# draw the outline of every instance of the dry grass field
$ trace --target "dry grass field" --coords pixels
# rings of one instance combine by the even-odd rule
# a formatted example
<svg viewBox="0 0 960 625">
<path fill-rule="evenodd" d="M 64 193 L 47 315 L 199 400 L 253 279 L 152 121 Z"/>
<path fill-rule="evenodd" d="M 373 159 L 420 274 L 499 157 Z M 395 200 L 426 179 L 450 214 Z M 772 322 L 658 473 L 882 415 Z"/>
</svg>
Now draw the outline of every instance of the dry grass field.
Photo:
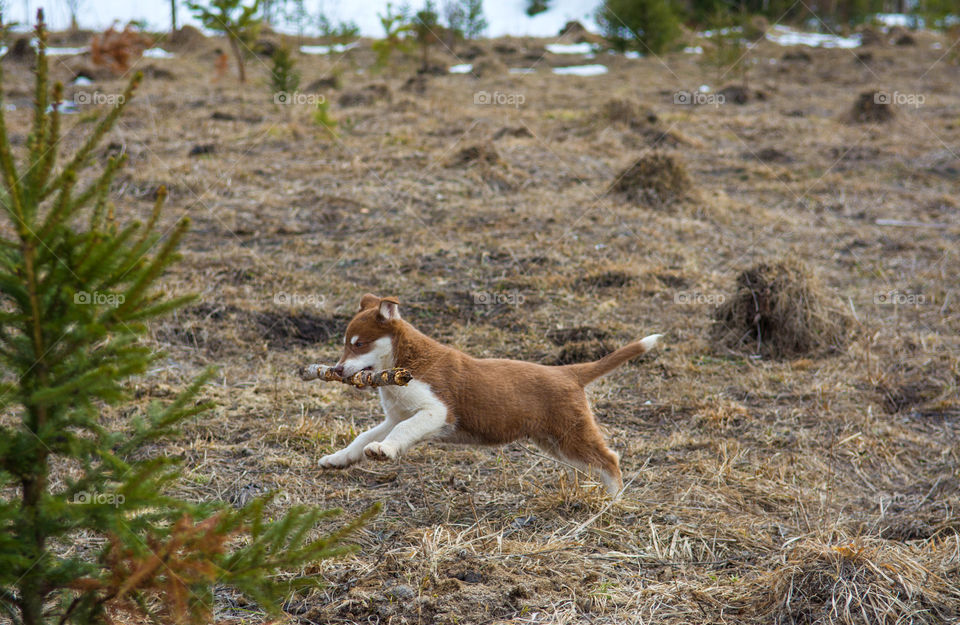
<svg viewBox="0 0 960 625">
<path fill-rule="evenodd" d="M 634 59 L 600 53 L 594 60 L 545 52 L 545 40 L 502 39 L 457 47 L 462 59 L 435 49 L 439 63 L 473 62 L 479 74 L 415 76 L 416 60 L 399 57 L 386 71 L 375 72 L 368 41 L 346 54 L 296 57 L 303 81 L 293 104 L 277 105 L 266 83 L 269 59 L 251 59 L 245 87 L 230 74 L 215 81 L 216 40 L 165 45 L 176 58 L 139 60 L 146 81 L 97 159 L 125 149 L 130 162 L 114 186 L 118 219 L 146 219 L 159 184 L 169 189 L 165 222 L 189 214 L 193 227 L 164 285 L 171 294 L 197 293 L 197 301 L 151 329 L 151 340 L 167 355 L 135 389 L 138 403 L 172 396 L 207 366 L 219 369 L 205 395 L 216 407 L 154 453 L 183 458 L 186 498 L 236 502 L 276 489 L 278 508 L 296 502 L 343 508 L 348 516 L 381 501 L 385 511 L 355 537 L 361 548 L 354 556 L 321 564 L 327 586 L 287 602 L 290 623 L 946 623 L 960 618 L 960 291 L 960 68 L 949 60 L 947 38 L 920 32 L 913 47 L 879 44 L 852 50 L 785 48 L 764 41 L 748 53 L 748 102 L 675 103 L 675 93 L 736 84 L 689 53 Z M 657 331 L 665 335 L 660 348 L 588 388 L 598 419 L 622 460 L 626 489 L 619 501 L 525 442 L 494 449 L 422 444 L 397 463 L 366 462 L 344 471 L 320 471 L 316 461 L 383 417 L 375 393 L 296 378 L 299 364 L 336 362 L 346 323 L 364 292 L 399 296 L 403 316 L 424 332 L 476 356 L 572 363 Z M 747 279 L 778 267 L 800 284 L 771 282 L 766 291 L 803 331 L 811 323 L 811 345 L 787 336 L 783 355 L 773 348 L 792 325 L 767 324 L 759 336 L 713 325 Z M 24 141 L 30 102 L 29 66 L 5 60 L 5 90 L 13 139 Z M 94 68 L 94 84 L 66 88 L 92 96 L 63 125 L 88 130 L 94 109 L 102 112 L 125 82 Z M 215 612 L 221 622 L 260 622 L 266 617 L 241 597 L 222 591 Z M 892 118 L 852 114 L 861 92 L 890 93 Z M 82 56 L 55 58 L 53 75 L 67 83 L 91 61 Z M 602 62 L 610 73 L 591 77 L 554 75 L 550 67 Z M 335 134 L 313 122 L 313 101 L 326 97 Z M 642 157 L 646 168 L 624 171 Z M 105 416 L 121 426 L 125 413 Z"/>
</svg>

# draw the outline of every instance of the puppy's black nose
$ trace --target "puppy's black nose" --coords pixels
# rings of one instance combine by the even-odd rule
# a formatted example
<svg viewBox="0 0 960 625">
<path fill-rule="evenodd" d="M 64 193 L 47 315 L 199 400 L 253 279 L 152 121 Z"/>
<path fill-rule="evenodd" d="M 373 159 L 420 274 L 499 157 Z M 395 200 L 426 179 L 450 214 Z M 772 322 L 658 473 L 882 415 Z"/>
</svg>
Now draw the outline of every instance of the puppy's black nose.
<svg viewBox="0 0 960 625">
<path fill-rule="evenodd" d="M 337 375 L 341 377 L 343 376 L 344 370 L 343 366 L 342 364 L 338 364 L 333 368 L 333 372 Z"/>
</svg>

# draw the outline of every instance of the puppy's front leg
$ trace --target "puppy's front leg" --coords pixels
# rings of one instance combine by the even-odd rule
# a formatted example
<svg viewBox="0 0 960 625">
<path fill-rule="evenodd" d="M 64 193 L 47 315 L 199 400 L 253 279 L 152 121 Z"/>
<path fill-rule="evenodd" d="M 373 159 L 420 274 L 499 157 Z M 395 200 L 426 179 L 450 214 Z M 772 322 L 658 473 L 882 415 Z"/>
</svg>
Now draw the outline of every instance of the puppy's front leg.
<svg viewBox="0 0 960 625">
<path fill-rule="evenodd" d="M 408 450 L 414 444 L 439 432 L 446 424 L 446 407 L 430 407 L 419 411 L 413 416 L 397 424 L 381 442 L 371 442 L 362 451 L 370 458 L 380 460 L 395 459 Z"/>
<path fill-rule="evenodd" d="M 321 468 L 344 468 L 356 463 L 362 459 L 365 447 L 372 442 L 381 441 L 388 435 L 397 423 L 386 418 L 386 420 L 370 429 L 361 433 L 345 448 L 332 454 L 327 455 L 321 458 L 318 463 Z"/>
</svg>

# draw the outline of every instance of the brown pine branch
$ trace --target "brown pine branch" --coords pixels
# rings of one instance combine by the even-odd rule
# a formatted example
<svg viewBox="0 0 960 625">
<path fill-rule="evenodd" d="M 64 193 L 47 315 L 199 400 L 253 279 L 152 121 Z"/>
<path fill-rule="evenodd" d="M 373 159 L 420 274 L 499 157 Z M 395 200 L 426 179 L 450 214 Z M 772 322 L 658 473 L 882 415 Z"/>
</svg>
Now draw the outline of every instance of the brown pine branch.
<svg viewBox="0 0 960 625">
<path fill-rule="evenodd" d="M 399 368 L 379 371 L 371 371 L 367 370 L 358 372 L 345 379 L 331 367 L 318 364 L 312 364 L 298 369 L 299 376 L 306 381 L 317 379 L 325 381 L 336 381 L 352 385 L 358 388 L 386 386 L 392 385 L 405 386 L 414 378 L 408 370 Z"/>
</svg>

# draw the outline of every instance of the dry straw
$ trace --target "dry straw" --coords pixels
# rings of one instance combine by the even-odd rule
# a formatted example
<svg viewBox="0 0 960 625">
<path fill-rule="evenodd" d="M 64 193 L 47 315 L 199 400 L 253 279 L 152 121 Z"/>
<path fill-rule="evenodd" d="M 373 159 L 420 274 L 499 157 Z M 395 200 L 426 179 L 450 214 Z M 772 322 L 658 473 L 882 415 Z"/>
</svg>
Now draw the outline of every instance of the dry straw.
<svg viewBox="0 0 960 625">
<path fill-rule="evenodd" d="M 851 320 L 838 301 L 823 288 L 813 273 L 798 259 L 787 259 L 768 263 L 764 262 L 742 272 L 737 278 L 734 292 L 717 310 L 712 331 L 715 341 L 722 346 L 737 350 L 760 354 L 768 358 L 785 359 L 810 355 L 822 355 L 841 350 L 849 341 Z"/>
</svg>

